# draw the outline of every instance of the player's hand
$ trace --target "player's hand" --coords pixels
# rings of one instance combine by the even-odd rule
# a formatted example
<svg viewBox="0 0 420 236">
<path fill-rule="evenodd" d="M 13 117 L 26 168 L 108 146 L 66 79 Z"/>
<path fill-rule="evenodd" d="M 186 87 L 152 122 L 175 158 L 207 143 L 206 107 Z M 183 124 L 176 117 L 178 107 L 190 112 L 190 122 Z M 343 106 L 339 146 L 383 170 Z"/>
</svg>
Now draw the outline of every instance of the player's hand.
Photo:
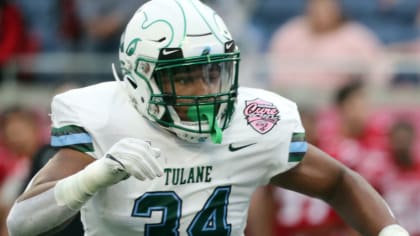
<svg viewBox="0 0 420 236">
<path fill-rule="evenodd" d="M 142 140 L 133 138 L 124 138 L 114 144 L 106 154 L 100 159 L 88 165 L 82 175 L 88 181 L 83 181 L 87 192 L 92 193 L 96 192 L 97 190 L 117 183 L 131 176 L 133 176 L 139 180 L 152 179 L 163 175 L 163 169 L 157 160 L 160 154 L 160 150 L 151 146 L 150 144 Z"/>
<path fill-rule="evenodd" d="M 151 146 L 150 144 L 142 140 L 133 138 L 124 138 L 114 144 L 104 157 L 103 160 L 116 175 L 120 177 L 121 172 L 125 172 L 123 179 L 131 175 L 140 180 L 151 179 L 162 176 L 163 174 L 163 169 L 157 160 L 160 155 L 160 150 Z"/>
</svg>

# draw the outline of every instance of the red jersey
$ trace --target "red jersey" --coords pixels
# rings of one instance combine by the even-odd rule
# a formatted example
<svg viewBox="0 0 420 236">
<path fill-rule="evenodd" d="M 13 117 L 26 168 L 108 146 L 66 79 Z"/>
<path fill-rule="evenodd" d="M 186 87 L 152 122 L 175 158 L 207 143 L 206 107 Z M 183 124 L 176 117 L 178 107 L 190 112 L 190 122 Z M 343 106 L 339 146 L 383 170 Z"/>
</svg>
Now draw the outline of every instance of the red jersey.
<svg viewBox="0 0 420 236">
<path fill-rule="evenodd" d="M 381 179 L 379 186 L 379 190 L 384 198 L 387 202 L 401 225 L 408 230 L 411 236 L 420 236 L 420 163 L 418 163 L 409 168 L 402 168 L 395 164 L 394 165 L 390 165 L 386 172 L 387 172 Z"/>
<path fill-rule="evenodd" d="M 384 174 L 383 172 L 385 168 L 386 160 L 385 147 L 387 143 L 387 128 L 390 122 L 389 116 L 384 116 L 377 113 L 371 115 L 366 124 L 362 134 L 356 138 L 350 138 L 343 136 L 340 132 L 340 121 L 334 111 L 330 111 L 323 114 L 321 117 L 318 128 L 319 136 L 319 147 L 327 153 L 341 162 L 350 168 L 361 174 L 370 183 L 375 186 L 378 177 Z"/>
</svg>

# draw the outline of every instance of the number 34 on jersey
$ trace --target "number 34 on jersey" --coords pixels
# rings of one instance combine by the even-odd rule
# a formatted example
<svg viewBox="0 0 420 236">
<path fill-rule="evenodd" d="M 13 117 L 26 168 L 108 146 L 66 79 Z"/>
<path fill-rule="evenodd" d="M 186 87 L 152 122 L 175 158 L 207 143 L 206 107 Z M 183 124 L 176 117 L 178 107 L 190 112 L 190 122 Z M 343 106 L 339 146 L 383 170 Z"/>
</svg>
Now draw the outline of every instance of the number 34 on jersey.
<svg viewBox="0 0 420 236">
<path fill-rule="evenodd" d="M 174 191 L 165 191 L 163 192 L 148 192 L 137 198 L 134 204 L 132 215 L 134 217 L 150 217 L 153 211 L 162 211 L 162 218 L 160 223 L 154 224 L 145 224 L 145 235 L 150 236 L 178 236 L 179 234 L 180 220 L 182 216 L 182 200 Z M 231 188 L 231 186 L 221 186 L 216 188 L 207 200 L 202 208 L 195 216 L 187 228 L 187 234 L 190 236 L 229 236 L 231 231 L 231 226 L 227 221 L 227 210 Z"/>
</svg>

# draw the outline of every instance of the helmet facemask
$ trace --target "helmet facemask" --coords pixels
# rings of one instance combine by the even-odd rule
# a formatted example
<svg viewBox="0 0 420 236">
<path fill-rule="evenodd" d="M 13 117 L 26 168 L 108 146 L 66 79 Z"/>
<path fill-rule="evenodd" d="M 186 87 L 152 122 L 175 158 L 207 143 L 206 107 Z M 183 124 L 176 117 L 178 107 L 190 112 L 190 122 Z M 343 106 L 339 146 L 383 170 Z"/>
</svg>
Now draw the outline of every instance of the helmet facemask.
<svg viewBox="0 0 420 236">
<path fill-rule="evenodd" d="M 182 59 L 162 60 L 157 63 L 152 79 L 159 89 L 160 93 L 152 93 L 149 103 L 151 108 L 158 106 L 165 108 L 165 114 L 161 117 L 156 117 L 148 110 L 149 114 L 156 122 L 174 132 L 182 138 L 192 142 L 198 142 L 203 141 L 209 136 L 214 143 L 221 143 L 222 137 L 222 131 L 228 127 L 233 112 L 237 94 L 237 74 L 239 55 L 238 53 L 227 53 L 229 54 L 211 55 L 203 56 L 186 59 Z"/>
</svg>

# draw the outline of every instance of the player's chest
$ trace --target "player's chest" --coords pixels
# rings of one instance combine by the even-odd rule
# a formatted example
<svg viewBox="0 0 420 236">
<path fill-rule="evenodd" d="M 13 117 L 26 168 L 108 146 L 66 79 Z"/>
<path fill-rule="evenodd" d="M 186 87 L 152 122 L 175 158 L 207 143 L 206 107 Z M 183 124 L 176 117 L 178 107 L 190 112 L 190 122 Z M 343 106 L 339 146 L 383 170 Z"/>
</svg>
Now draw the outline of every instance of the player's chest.
<svg viewBox="0 0 420 236">
<path fill-rule="evenodd" d="M 112 225 L 113 229 L 119 228 L 136 233 L 144 232 L 145 235 L 170 235 L 174 232 L 178 235 L 202 235 L 202 231 L 211 232 L 215 235 L 234 235 L 230 233 L 241 229 L 234 229 L 233 225 L 240 228 L 239 219 L 232 216 L 243 215 L 251 194 L 256 187 L 257 181 L 249 181 L 249 176 L 253 175 L 244 167 L 239 167 L 229 162 L 223 162 L 217 158 L 213 159 L 206 158 L 202 155 L 197 155 L 180 152 L 171 152 L 171 158 L 163 153 L 159 160 L 164 164 L 164 176 L 153 180 L 140 181 L 132 177 L 103 191 L 97 200 L 101 203 L 96 207 L 106 208 L 111 206 L 114 210 L 105 210 L 109 213 L 103 215 L 101 221 L 106 225 Z"/>
</svg>

